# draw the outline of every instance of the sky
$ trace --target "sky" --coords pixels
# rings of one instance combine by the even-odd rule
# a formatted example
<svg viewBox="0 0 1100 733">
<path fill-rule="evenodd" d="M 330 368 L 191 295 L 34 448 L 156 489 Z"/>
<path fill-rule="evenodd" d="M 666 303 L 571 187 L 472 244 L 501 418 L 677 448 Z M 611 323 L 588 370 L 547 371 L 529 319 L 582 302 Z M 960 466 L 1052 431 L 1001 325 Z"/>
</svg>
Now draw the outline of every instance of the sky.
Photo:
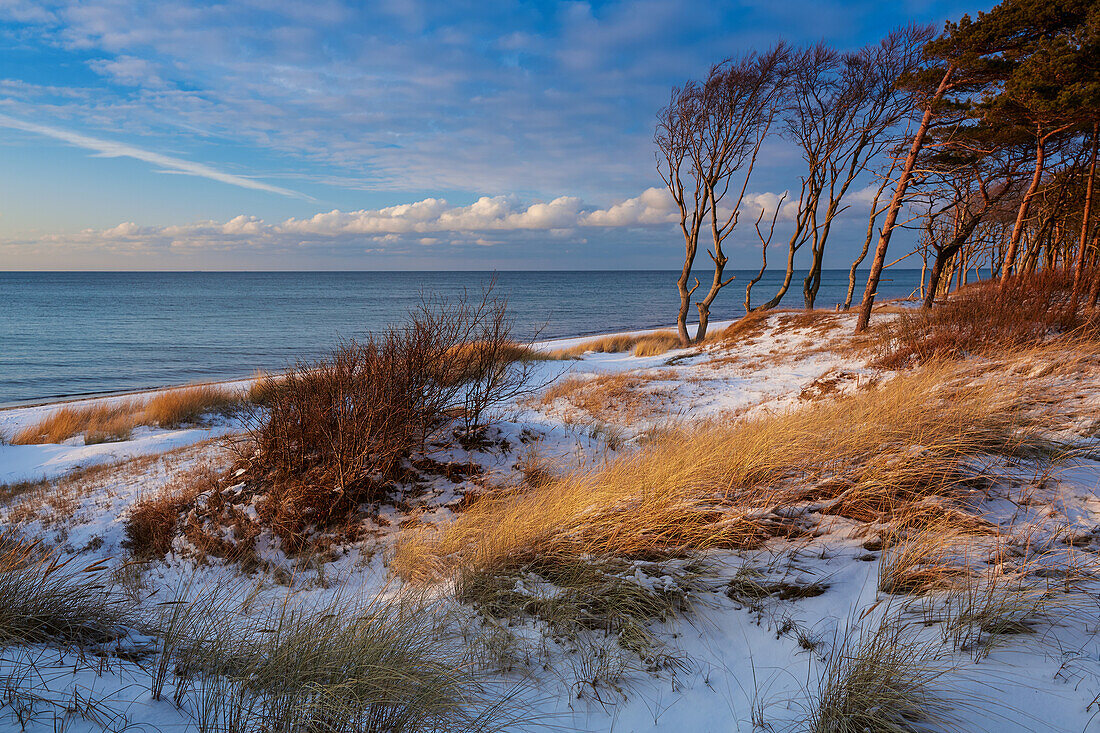
<svg viewBox="0 0 1100 733">
<path fill-rule="evenodd" d="M 875 42 L 899 24 L 943 22 L 990 6 L 965 0 L 795 0 L 584 2 L 249 0 L 242 2 L 132 2 L 128 0 L 0 0 L 0 270 L 219 270 L 678 269 L 684 248 L 654 164 L 653 119 L 674 86 L 703 75 L 712 63 L 784 40 L 797 44 L 825 41 L 844 50 Z M 797 153 L 777 140 L 766 146 L 750 185 L 747 208 L 765 206 L 800 183 Z M 846 267 L 866 230 L 867 197 L 856 194 L 831 243 L 825 266 Z M 759 243 L 751 226 L 742 225 L 727 246 L 731 268 L 759 267 Z"/>
</svg>

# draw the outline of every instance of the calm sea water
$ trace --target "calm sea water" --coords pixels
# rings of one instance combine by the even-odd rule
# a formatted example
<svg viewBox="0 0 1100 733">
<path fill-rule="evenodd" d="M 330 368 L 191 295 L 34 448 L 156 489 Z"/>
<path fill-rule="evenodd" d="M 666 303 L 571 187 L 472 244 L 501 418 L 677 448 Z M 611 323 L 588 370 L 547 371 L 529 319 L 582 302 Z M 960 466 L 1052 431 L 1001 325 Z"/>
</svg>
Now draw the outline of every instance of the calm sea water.
<svg viewBox="0 0 1100 733">
<path fill-rule="evenodd" d="M 342 337 L 356 337 L 401 320 L 423 292 L 453 296 L 468 288 L 477 293 L 494 275 L 474 272 L 130 273 L 0 273 L 0 404 L 248 376 L 256 369 L 278 369 L 299 358 L 317 357 Z M 552 338 L 652 327 L 673 323 L 678 302 L 674 273 L 659 271 L 601 271 L 593 272 L 498 272 L 496 290 L 507 298 L 519 334 Z M 737 272 L 737 280 L 721 293 L 713 308 L 714 321 L 742 315 L 743 283 L 756 273 Z M 826 271 L 817 306 L 830 308 L 843 300 L 847 285 L 847 271 Z M 882 297 L 907 296 L 918 283 L 919 271 L 893 271 L 879 290 Z M 781 276 L 770 272 L 754 289 L 754 304 L 772 296 Z M 801 278 L 796 279 L 783 305 L 801 307 Z"/>
</svg>

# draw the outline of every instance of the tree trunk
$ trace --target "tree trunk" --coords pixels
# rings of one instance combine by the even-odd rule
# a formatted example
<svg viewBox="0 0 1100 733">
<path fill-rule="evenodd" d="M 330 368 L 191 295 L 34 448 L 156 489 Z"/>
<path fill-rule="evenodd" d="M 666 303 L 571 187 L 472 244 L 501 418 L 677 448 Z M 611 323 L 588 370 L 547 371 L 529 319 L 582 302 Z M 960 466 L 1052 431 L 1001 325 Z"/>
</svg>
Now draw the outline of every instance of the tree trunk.
<svg viewBox="0 0 1100 733">
<path fill-rule="evenodd" d="M 788 250 L 788 258 L 786 271 L 783 283 L 775 296 L 756 310 L 770 310 L 778 306 L 788 289 L 793 278 L 794 266 L 794 258 L 796 249 L 793 244 L 793 238 L 792 243 Z"/>
<path fill-rule="evenodd" d="M 1031 201 L 1039 187 L 1044 166 L 1045 140 L 1040 131 L 1037 138 L 1035 169 L 1031 183 L 1021 203 L 1005 255 L 1001 271 L 1001 287 L 1003 288 L 1013 273 L 1016 255 Z"/>
<path fill-rule="evenodd" d="M 698 281 L 695 286 L 689 289 L 687 285 L 690 276 L 693 257 L 686 257 L 682 272 L 677 282 L 680 298 L 680 305 L 677 318 L 677 329 L 681 345 L 685 347 L 691 344 L 691 339 L 687 330 L 687 316 L 689 312 L 691 295 L 698 286 Z"/>
<path fill-rule="evenodd" d="M 932 268 L 927 291 L 921 308 L 926 310 L 931 309 L 934 303 L 939 284 L 946 260 L 950 255 L 944 250 L 938 250 Z"/>
<path fill-rule="evenodd" d="M 1100 298 L 1100 269 L 1097 268 L 1089 294 L 1089 299 L 1090 307 L 1095 308 Z M 1100 230 L 1093 237 L 1093 248 L 1100 250 Z"/>
<path fill-rule="evenodd" d="M 1079 248 L 1077 254 L 1074 271 L 1074 277 L 1071 300 L 1071 310 L 1075 311 L 1078 303 L 1083 276 L 1093 194 L 1098 148 L 1098 141 L 1100 141 L 1100 123 L 1094 123 L 1092 139 L 1091 160 L 1087 185 L 1081 232 L 1079 240 Z"/>
<path fill-rule="evenodd" d="M 874 300 L 884 264 L 891 236 L 909 184 L 917 157 L 921 149 L 934 113 L 934 108 L 946 91 L 956 67 L 952 64 L 947 70 L 934 95 L 927 105 L 920 124 L 916 132 L 893 196 L 879 239 L 866 286 L 855 331 L 859 334 L 868 328 Z"/>
<path fill-rule="evenodd" d="M 702 342 L 706 335 L 709 322 L 710 306 L 720 290 L 728 281 L 723 281 L 722 277 L 727 258 L 723 256 L 719 249 L 719 255 L 715 260 L 714 279 L 710 290 L 704 299 L 696 303 L 699 315 L 699 322 L 694 341 L 697 343 Z"/>
<path fill-rule="evenodd" d="M 810 271 L 804 281 L 804 302 L 806 310 L 813 310 L 816 296 L 820 286 L 822 266 L 822 258 L 823 252 L 820 250 L 814 250 L 813 255 L 813 260 Z"/>
<path fill-rule="evenodd" d="M 890 179 L 887 175 L 883 180 L 873 199 L 865 240 L 860 254 L 853 262 L 849 274 L 849 284 L 843 308 L 846 311 L 850 309 L 854 293 L 856 270 L 868 253 L 870 243 L 873 237 L 874 226 L 878 213 L 878 202 L 882 192 Z M 891 165 L 891 175 L 894 169 Z"/>
</svg>

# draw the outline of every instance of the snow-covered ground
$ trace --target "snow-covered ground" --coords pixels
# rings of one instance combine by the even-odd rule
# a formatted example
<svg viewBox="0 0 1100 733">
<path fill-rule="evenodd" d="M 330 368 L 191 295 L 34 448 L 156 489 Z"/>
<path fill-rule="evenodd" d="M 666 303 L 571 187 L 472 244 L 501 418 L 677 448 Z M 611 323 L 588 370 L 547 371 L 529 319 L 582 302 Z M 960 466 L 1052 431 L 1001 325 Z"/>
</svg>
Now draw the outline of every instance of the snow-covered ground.
<svg viewBox="0 0 1100 733">
<path fill-rule="evenodd" d="M 853 322 L 847 315 L 827 316 L 825 323 L 802 323 L 788 314 L 775 314 L 731 343 L 642 357 L 591 352 L 576 360 L 539 362 L 533 366 L 533 382 L 548 385 L 629 374 L 628 390 L 644 392 L 643 404 L 627 410 L 610 403 L 594 414 L 565 395 L 552 401 L 530 394 L 504 409 L 495 445 L 469 452 L 456 448 L 442 460 L 477 462 L 486 472 L 454 481 L 441 477 L 407 508 L 380 508 L 376 529 L 357 542 L 337 546 L 323 560 L 287 557 L 270 542 L 260 544 L 261 567 L 244 574 L 234 565 L 201 557 L 181 536 L 165 560 L 134 567 L 124 546 L 124 521 L 132 504 L 202 464 L 224 471 L 232 461 L 218 439 L 241 428 L 232 422 L 180 430 L 138 429 L 128 441 L 85 446 L 78 437 L 64 445 L 0 446 L 0 484 L 45 478 L 54 482 L 11 498 L 2 509 L 8 526 L 50 544 L 82 566 L 101 562 L 147 608 L 214 588 L 229 588 L 263 608 L 289 593 L 319 605 L 335 595 L 366 597 L 395 592 L 399 583 L 386 567 L 394 540 L 408 516 L 420 522 L 446 521 L 460 497 L 515 478 L 529 455 L 572 465 L 598 463 L 632 451 L 634 441 L 656 423 L 799 409 L 801 404 L 855 391 L 893 376 L 868 367 L 843 344 Z M 829 657 L 884 618 L 933 612 L 877 590 L 881 555 L 839 517 L 808 541 L 779 541 L 753 552 L 717 551 L 707 554 L 709 586 L 693 591 L 690 611 L 648 629 L 680 663 L 654 670 L 615 647 L 596 654 L 615 670 L 577 669 L 583 655 L 554 640 L 541 643 L 544 664 L 493 676 L 487 683 L 508 690 L 526 722 L 515 730 L 686 731 L 787 730 L 805 717 Z M 1015 634 L 991 650 L 944 654 L 935 686 L 952 705 L 958 731 L 1100 731 L 1100 603 L 1090 590 L 1066 604 L 1044 609 L 1030 633 Z M 21 724 L 29 730 L 197 730 L 195 710 L 175 706 L 169 693 L 156 701 L 151 697 L 149 659 L 123 656 L 90 660 L 78 651 L 16 646 L 0 652 L 0 680 L 34 690 L 33 698 L 0 697 L 0 726 Z M 1027 504 L 991 499 L 986 511 L 993 522 L 1015 513 L 1037 533 L 1073 537 L 1085 578 L 1100 547 L 1100 464 L 1084 449 L 1051 467 L 1023 463 L 1012 468 L 1030 492 Z M 1083 413 L 1074 441 L 1086 449 L 1095 446 L 1100 404 L 1094 384 L 1061 385 Z M 745 598 L 726 590 L 731 579 L 746 576 L 823 590 L 784 600 L 777 597 Z M 49 413 L 49 405 L 0 411 L 0 432 L 9 435 Z M 542 637 L 534 621 L 508 628 L 521 641 Z M 638 568 L 639 583 L 672 582 Z M 540 348 L 570 348 L 578 339 L 543 343 Z M 98 465 L 109 467 L 67 480 L 72 471 Z M 928 625 L 928 643 L 940 643 L 938 627 Z"/>
</svg>

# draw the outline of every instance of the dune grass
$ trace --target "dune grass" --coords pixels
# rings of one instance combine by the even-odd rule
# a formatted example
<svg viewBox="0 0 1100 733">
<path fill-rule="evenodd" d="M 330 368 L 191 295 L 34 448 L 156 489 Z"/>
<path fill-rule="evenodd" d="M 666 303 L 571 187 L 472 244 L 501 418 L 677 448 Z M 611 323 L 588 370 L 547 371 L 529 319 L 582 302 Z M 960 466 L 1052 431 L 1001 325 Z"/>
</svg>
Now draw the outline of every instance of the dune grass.
<svg viewBox="0 0 1100 733">
<path fill-rule="evenodd" d="M 39 543 L 28 541 L 10 532 L 0 535 L 0 646 L 15 644 L 100 642 L 116 637 L 125 615 L 117 600 L 106 591 L 101 576 L 104 566 L 98 562 L 82 566 L 66 561 L 43 549 Z"/>
<path fill-rule="evenodd" d="M 619 424 L 635 424 L 658 416 L 672 413 L 675 408 L 674 400 L 675 386 L 651 384 L 665 380 L 676 380 L 676 374 L 670 370 L 649 370 L 644 372 L 632 371 L 600 375 L 589 378 L 573 375 L 564 376 L 545 389 L 536 403 L 544 409 L 554 407 L 559 401 L 581 410 L 599 422 Z"/>
<path fill-rule="evenodd" d="M 885 617 L 875 624 L 848 630 L 834 647 L 819 678 L 817 689 L 801 728 L 809 733 L 914 733 L 927 730 L 948 731 L 960 730 L 956 717 L 956 701 L 951 700 L 942 679 L 951 666 L 942 657 L 938 645 L 921 639 L 913 627 L 894 617 Z"/>
<path fill-rule="evenodd" d="M 590 339 L 571 347 L 546 352 L 548 357 L 554 359 L 566 359 L 580 357 L 587 353 L 623 353 L 630 352 L 635 356 L 641 357 L 658 355 L 680 346 L 678 335 L 671 331 L 664 330 L 641 335 L 631 334 L 614 334 Z"/>
<path fill-rule="evenodd" d="M 640 450 L 598 469 L 580 470 L 527 489 L 486 496 L 449 525 L 406 532 L 398 541 L 393 568 L 407 578 L 433 577 L 459 566 L 507 566 L 514 558 L 526 556 L 633 556 L 700 550 L 710 547 L 751 548 L 771 537 L 806 531 L 799 514 L 809 511 L 846 516 L 862 521 L 897 520 L 918 510 L 924 523 L 937 514 L 950 515 L 965 507 L 976 469 L 962 459 L 986 453 L 1015 451 L 1028 420 L 1017 408 L 1015 394 L 997 385 L 947 388 L 947 368 L 927 368 L 895 378 L 879 389 L 809 406 L 794 412 L 742 421 L 715 421 L 661 431 Z M 944 498 L 941 511 L 921 500 L 934 495 Z M 799 511 L 777 512 L 778 508 L 802 503 Z"/>
<path fill-rule="evenodd" d="M 197 385 L 158 393 L 146 399 L 138 398 L 104 401 L 81 407 L 63 406 L 53 411 L 40 421 L 21 430 L 13 437 L 12 443 L 19 445 L 50 443 L 60 443 L 82 433 L 86 445 L 128 439 L 137 426 L 156 426 L 164 428 L 174 428 L 195 423 L 209 413 L 225 413 L 241 403 L 242 395 L 237 391 L 214 385 Z"/>
<path fill-rule="evenodd" d="M 970 355 L 992 356 L 1014 350 L 1037 347 L 1056 339 L 1066 344 L 1085 341 L 1095 343 L 1100 340 L 1100 313 L 1081 302 L 1073 309 L 1071 301 L 1072 273 L 1064 270 L 1046 270 L 1040 273 L 1014 276 L 1003 287 L 999 280 L 985 281 L 966 286 L 929 310 L 903 312 L 895 319 L 876 326 L 869 343 L 876 364 L 889 368 L 899 368 L 946 358 L 960 358 Z"/>
<path fill-rule="evenodd" d="M 418 732 L 423 731 L 493 731 L 506 719 L 506 695 L 494 694 L 481 685 L 454 625 L 453 609 L 446 604 L 406 594 L 388 598 L 353 599 L 337 597 L 313 606 L 288 594 L 264 613 L 245 613 L 235 606 L 232 595 L 215 590 L 164 606 L 163 617 L 158 623 L 160 644 L 153 666 L 151 694 L 158 700 L 168 679 L 173 676 L 176 702 L 192 710 L 200 730 L 283 731 L 297 730 Z"/>
</svg>

